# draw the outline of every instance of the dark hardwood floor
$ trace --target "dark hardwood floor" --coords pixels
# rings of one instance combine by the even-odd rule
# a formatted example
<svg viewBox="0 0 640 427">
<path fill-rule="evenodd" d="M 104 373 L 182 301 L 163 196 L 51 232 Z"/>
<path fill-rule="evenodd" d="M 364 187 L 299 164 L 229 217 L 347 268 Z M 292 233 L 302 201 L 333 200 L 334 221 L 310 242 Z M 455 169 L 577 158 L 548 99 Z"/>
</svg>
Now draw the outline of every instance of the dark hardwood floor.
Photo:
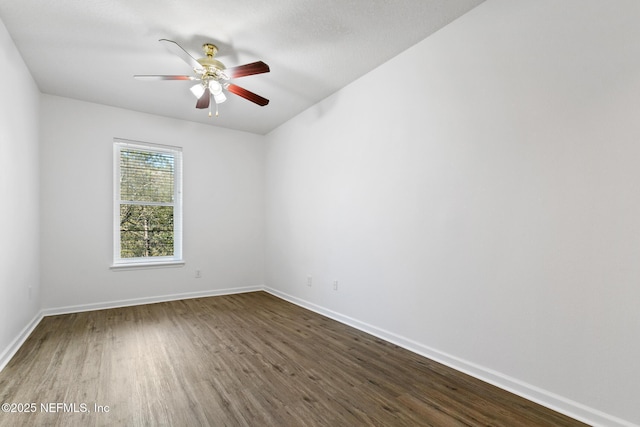
<svg viewBox="0 0 640 427">
<path fill-rule="evenodd" d="M 36 409 L 31 413 L 0 412 L 0 426 L 36 425 L 67 426 L 111 425 L 238 426 L 578 426 L 583 424 L 367 334 L 262 292 L 194 299 L 73 314 L 45 317 L 0 375 L 0 403 L 15 403 L 14 410 Z"/>
</svg>

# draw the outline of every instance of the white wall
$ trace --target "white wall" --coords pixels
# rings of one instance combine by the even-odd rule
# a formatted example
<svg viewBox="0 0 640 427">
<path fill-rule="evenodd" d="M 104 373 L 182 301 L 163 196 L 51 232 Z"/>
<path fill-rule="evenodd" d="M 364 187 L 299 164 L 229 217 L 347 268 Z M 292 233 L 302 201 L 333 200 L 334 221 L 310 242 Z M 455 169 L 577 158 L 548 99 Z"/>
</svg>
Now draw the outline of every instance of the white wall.
<svg viewBox="0 0 640 427">
<path fill-rule="evenodd" d="M 4 25 L 0 20 L 0 193 L 1 197 L 0 222 L 3 226 L 0 236 L 0 368 L 8 361 L 7 357 L 15 350 L 16 338 L 25 333 L 30 323 L 36 316 L 40 309 L 39 268 L 39 257 L 38 253 L 39 237 L 38 135 L 39 127 L 39 91 L 7 31 Z"/>
<path fill-rule="evenodd" d="M 264 160 L 263 137 L 251 134 L 155 116 L 47 95 L 43 95 L 41 163 L 42 242 L 41 246 L 43 305 L 48 310 L 72 306 L 83 306 L 198 292 L 210 292 L 262 285 L 264 271 Z M 184 230 L 183 251 L 186 267 L 130 271 L 114 271 L 109 268 L 112 262 L 113 137 L 182 147 L 184 172 Z M 195 269 L 202 270 L 202 278 L 195 278 Z"/>
<path fill-rule="evenodd" d="M 269 134 L 267 151 L 266 284 L 279 293 L 361 325 L 494 382 L 592 422 L 609 425 L 640 422 L 640 167 L 640 3 L 633 1 L 567 0 L 563 1 L 489 0 L 442 30 Z M 312 287 L 306 286 L 306 275 L 314 277 Z M 339 291 L 333 291 L 332 281 L 339 280 Z"/>
</svg>

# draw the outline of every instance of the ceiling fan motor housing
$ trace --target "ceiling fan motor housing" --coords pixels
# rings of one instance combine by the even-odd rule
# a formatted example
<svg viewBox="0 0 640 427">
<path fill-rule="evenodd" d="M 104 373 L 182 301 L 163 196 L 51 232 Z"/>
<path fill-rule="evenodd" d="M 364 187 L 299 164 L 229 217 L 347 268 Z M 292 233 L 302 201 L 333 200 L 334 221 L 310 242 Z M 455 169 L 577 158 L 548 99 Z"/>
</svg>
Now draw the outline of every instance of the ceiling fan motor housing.
<svg viewBox="0 0 640 427">
<path fill-rule="evenodd" d="M 218 48 L 213 44 L 209 43 L 205 43 L 202 47 L 204 52 L 206 56 L 197 60 L 202 66 L 205 72 L 201 74 L 203 78 L 209 78 L 219 79 L 223 77 L 221 72 L 226 69 L 225 65 L 221 62 L 214 58 L 215 54 L 218 52 Z"/>
</svg>

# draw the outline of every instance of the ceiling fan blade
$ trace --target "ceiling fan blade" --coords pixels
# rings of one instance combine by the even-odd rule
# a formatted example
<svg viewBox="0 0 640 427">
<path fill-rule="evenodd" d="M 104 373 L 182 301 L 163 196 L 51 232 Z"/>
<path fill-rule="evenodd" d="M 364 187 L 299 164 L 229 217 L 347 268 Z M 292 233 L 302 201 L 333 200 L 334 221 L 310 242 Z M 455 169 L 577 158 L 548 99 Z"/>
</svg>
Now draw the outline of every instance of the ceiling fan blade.
<svg viewBox="0 0 640 427">
<path fill-rule="evenodd" d="M 255 62 L 239 66 L 227 68 L 224 72 L 230 79 L 269 72 L 270 70 L 269 66 L 265 63 L 261 61 Z"/>
<path fill-rule="evenodd" d="M 261 96 L 256 94 L 236 85 L 232 84 L 226 84 L 225 87 L 228 91 L 246 99 L 257 104 L 261 106 L 266 106 L 269 102 L 269 100 Z"/>
<path fill-rule="evenodd" d="M 209 107 L 211 95 L 210 90 L 207 86 L 202 96 L 198 99 L 196 106 L 196 108 L 201 109 L 205 109 Z"/>
<path fill-rule="evenodd" d="M 194 69 L 202 69 L 202 65 L 192 56 L 183 48 L 176 42 L 171 40 L 165 39 L 161 39 L 159 40 L 170 52 L 179 57 Z"/>
<path fill-rule="evenodd" d="M 192 76 L 176 75 L 134 75 L 134 78 L 140 80 L 158 81 L 159 80 L 198 80 L 197 78 Z"/>
</svg>

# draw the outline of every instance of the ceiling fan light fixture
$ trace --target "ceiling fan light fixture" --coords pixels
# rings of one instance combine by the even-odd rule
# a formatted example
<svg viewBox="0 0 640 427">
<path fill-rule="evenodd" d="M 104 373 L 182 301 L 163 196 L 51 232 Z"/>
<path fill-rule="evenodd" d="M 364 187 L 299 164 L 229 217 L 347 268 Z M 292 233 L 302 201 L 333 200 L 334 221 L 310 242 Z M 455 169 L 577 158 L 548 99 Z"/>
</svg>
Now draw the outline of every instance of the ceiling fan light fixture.
<svg viewBox="0 0 640 427">
<path fill-rule="evenodd" d="M 204 93 L 205 89 L 203 85 L 199 83 L 190 88 L 190 90 L 193 94 L 195 97 L 199 99 Z"/>
<path fill-rule="evenodd" d="M 226 97 L 224 93 L 223 94 L 222 86 L 218 81 L 214 80 L 210 80 L 208 83 L 208 86 L 217 104 L 222 103 L 226 101 Z"/>
<path fill-rule="evenodd" d="M 215 102 L 218 104 L 225 102 L 227 98 L 226 98 L 225 94 L 221 91 L 220 93 L 216 94 L 213 95 Z"/>
<path fill-rule="evenodd" d="M 208 82 L 208 86 L 211 91 L 214 95 L 222 92 L 222 87 L 218 81 L 214 80 L 209 80 Z"/>
</svg>

